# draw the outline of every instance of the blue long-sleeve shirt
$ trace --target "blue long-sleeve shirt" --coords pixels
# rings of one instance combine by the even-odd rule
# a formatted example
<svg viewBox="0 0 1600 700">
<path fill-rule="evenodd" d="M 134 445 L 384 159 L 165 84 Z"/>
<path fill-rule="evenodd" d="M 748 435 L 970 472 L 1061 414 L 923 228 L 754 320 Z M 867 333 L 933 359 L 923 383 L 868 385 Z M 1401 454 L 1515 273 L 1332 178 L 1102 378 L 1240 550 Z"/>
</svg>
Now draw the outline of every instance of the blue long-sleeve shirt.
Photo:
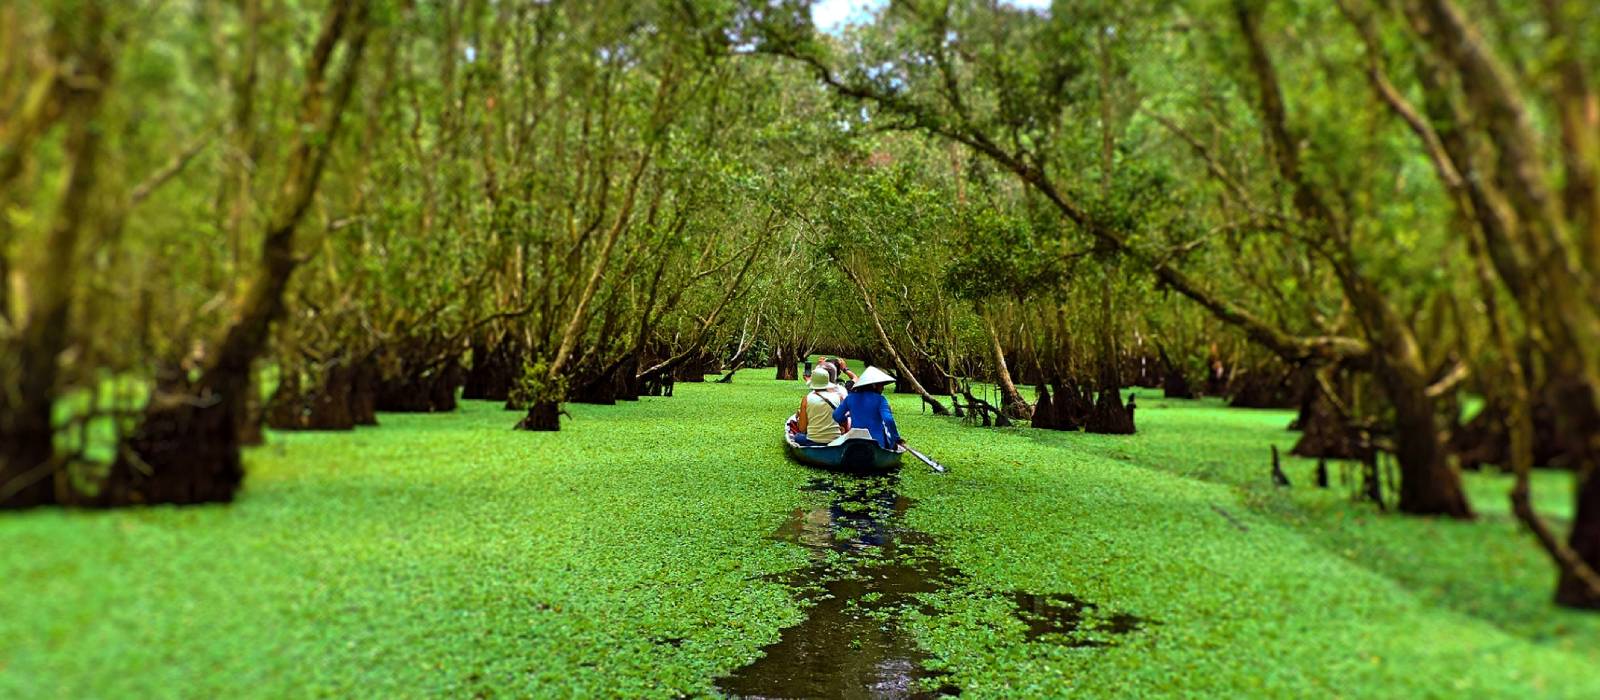
<svg viewBox="0 0 1600 700">
<path fill-rule="evenodd" d="M 899 442 L 900 437 L 887 398 L 878 393 L 863 391 L 850 393 L 834 411 L 833 417 L 836 422 L 842 423 L 848 415 L 851 428 L 865 428 L 883 447 L 891 449 Z"/>
</svg>

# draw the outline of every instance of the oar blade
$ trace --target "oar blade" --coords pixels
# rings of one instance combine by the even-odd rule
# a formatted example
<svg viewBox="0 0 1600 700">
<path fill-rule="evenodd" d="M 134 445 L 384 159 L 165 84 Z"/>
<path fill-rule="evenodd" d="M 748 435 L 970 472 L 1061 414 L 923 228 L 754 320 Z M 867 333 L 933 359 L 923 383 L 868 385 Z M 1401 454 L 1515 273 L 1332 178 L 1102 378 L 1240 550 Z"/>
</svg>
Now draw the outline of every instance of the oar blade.
<svg viewBox="0 0 1600 700">
<path fill-rule="evenodd" d="M 908 446 L 907 449 L 911 454 L 932 468 L 935 472 L 944 473 L 947 471 L 946 467 L 922 453 Z"/>
</svg>

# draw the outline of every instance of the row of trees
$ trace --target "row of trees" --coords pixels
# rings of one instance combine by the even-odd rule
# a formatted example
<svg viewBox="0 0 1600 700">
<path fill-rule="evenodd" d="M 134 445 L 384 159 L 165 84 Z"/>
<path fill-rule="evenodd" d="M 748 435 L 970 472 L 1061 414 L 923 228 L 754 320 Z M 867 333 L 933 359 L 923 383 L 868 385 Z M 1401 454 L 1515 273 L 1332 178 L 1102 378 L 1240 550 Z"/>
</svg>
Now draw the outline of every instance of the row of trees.
<svg viewBox="0 0 1600 700">
<path fill-rule="evenodd" d="M 1461 445 L 1493 442 L 1497 459 L 1519 476 L 1512 505 L 1561 570 L 1558 601 L 1583 608 L 1600 605 L 1600 464 L 1597 381 L 1596 180 L 1600 110 L 1593 87 L 1594 49 L 1577 40 L 1597 19 L 1576 2 L 1500 3 L 1441 0 L 1336 3 L 1287 11 L 1250 0 L 1151 4 L 1061 3 L 1042 14 L 998 5 L 907 0 L 893 3 L 875 23 L 837 41 L 817 35 L 780 8 L 762 16 L 759 49 L 804 67 L 843 101 L 868 107 L 871 129 L 919 134 L 959 147 L 1011 179 L 1010 187 L 987 184 L 984 204 L 998 231 L 968 219 L 959 235 L 984 237 L 978 270 L 992 273 L 966 291 L 1032 317 L 996 346 L 1045 348 L 1045 356 L 1086 349 L 1107 372 L 1093 386 L 1103 392 L 1127 379 L 1117 374 L 1131 328 L 1118 320 L 1121 287 L 1158 318 L 1159 340 L 1193 357 L 1220 323 L 1303 374 L 1308 416 L 1330 417 L 1394 453 L 1401 472 L 1399 509 L 1410 514 L 1472 518 L 1456 464 Z M 1548 435 L 1578 480 L 1575 520 L 1564 539 L 1532 510 L 1527 491 L 1537 435 Z M 1207 336 L 1184 335 L 1194 324 L 1148 308 L 1148 300 L 1175 291 L 1209 317 Z M 1487 417 L 1461 427 L 1459 394 L 1464 388 L 1487 398 Z M 1095 306 L 1099 317 L 1086 323 L 1069 315 Z"/>
<path fill-rule="evenodd" d="M 1520 475 L 1512 503 L 1560 569 L 1559 601 L 1581 607 L 1600 603 L 1600 282 L 1600 108 L 1593 86 L 1592 12 L 1562 0 L 1349 0 L 1299 8 L 1242 0 L 1062 3 L 1043 13 L 992 3 L 894 1 L 873 24 L 832 37 L 815 31 L 806 3 L 389 1 L 65 2 L 0 7 L 0 345 L 0 503 L 13 506 L 229 500 L 241 481 L 240 446 L 260 439 L 260 429 L 349 429 L 387 411 L 450 411 L 459 395 L 506 402 L 526 429 L 558 430 L 564 401 L 611 402 L 670 392 L 670 382 L 772 363 L 786 379 L 812 351 L 857 355 L 895 370 L 933 412 L 962 411 L 971 379 L 995 382 L 1002 412 L 1040 427 L 1131 433 L 1135 425 L 1118 389 L 1131 382 L 1232 395 L 1240 405 L 1298 405 L 1310 455 L 1392 450 L 1400 467 L 1400 511 L 1469 519 L 1457 462 L 1494 462 Z M 1535 463 L 1562 463 L 1579 479 L 1576 519 L 1564 537 L 1532 510 L 1526 476 Z M 1461 396 L 1480 394 L 1488 407 L 1463 426 Z"/>
<path fill-rule="evenodd" d="M 12 505 L 228 501 L 243 478 L 239 446 L 260 439 L 260 427 L 342 429 L 376 421 L 376 412 L 449 410 L 469 378 L 473 396 L 495 396 L 526 412 L 523 427 L 555 430 L 562 400 L 631 398 L 751 328 L 751 291 L 769 276 L 792 209 L 807 195 L 805 176 L 788 170 L 816 160 L 803 98 L 760 98 L 760 87 L 777 67 L 731 61 L 716 9 L 682 4 L 432 3 L 339 0 L 315 6 L 259 0 L 230 3 L 127 3 L 85 0 L 5 7 L 3 94 L 4 183 L 0 339 L 5 345 L 0 412 L 0 502 Z"/>
</svg>

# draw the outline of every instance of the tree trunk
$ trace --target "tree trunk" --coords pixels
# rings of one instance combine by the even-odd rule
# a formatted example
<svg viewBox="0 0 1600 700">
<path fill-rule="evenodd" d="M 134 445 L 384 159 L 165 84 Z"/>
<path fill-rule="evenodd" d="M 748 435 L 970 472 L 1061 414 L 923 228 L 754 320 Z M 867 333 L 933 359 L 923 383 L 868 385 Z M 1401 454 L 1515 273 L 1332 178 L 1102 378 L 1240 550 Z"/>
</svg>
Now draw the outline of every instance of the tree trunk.
<svg viewBox="0 0 1600 700">
<path fill-rule="evenodd" d="M 494 340 L 484 340 L 474 344 L 472 351 L 472 366 L 465 379 L 462 395 L 462 399 L 502 401 L 507 399 L 522 370 L 522 356 L 516 349 L 510 334 L 505 334 Z"/>
<path fill-rule="evenodd" d="M 949 409 L 927 392 L 913 374 L 893 345 L 883 326 L 869 291 L 863 282 L 848 265 L 841 265 L 847 276 L 854 284 L 862 296 L 862 300 L 868 312 L 881 347 L 892 359 L 900 375 L 898 382 L 908 383 L 913 389 L 931 408 L 935 415 L 948 415 Z"/>
<path fill-rule="evenodd" d="M 449 340 L 430 339 L 415 337 L 403 340 L 379 351 L 379 365 L 390 370 L 386 373 L 380 371 L 374 394 L 375 409 L 387 412 L 408 413 L 449 412 L 455 410 L 457 391 L 464 382 L 465 374 Z"/>
<path fill-rule="evenodd" d="M 1539 133 L 1535 129 L 1524 99 L 1501 62 L 1456 4 L 1447 0 L 1414 0 L 1405 6 L 1413 27 L 1454 70 L 1464 95 L 1477 112 L 1469 115 L 1444 98 L 1430 101 L 1430 115 L 1445 124 L 1438 129 L 1441 140 L 1462 176 L 1465 192 L 1473 205 L 1471 213 L 1484 236 L 1485 250 L 1500 278 L 1530 323 L 1538 325 L 1546 336 L 1552 376 L 1574 377 L 1590 391 L 1586 404 L 1600 405 L 1600 323 L 1594 302 L 1600 291 L 1582 272 L 1580 252 L 1569 243 L 1564 220 L 1542 158 Z M 1462 123 L 1480 127 L 1496 148 L 1493 173 L 1479 173 L 1471 147 L 1457 130 Z M 1427 68 L 1419 72 L 1430 93 L 1448 93 L 1447 81 Z M 1518 216 L 1509 216 L 1503 209 L 1508 205 Z"/>
<path fill-rule="evenodd" d="M 1301 436 L 1291 451 L 1292 455 L 1315 458 L 1352 459 L 1366 459 L 1360 437 L 1349 425 L 1349 417 L 1341 411 L 1336 401 L 1342 401 L 1343 397 L 1329 396 L 1328 391 L 1336 380 L 1330 379 L 1329 385 L 1325 387 L 1319 383 L 1308 389 L 1294 427 L 1301 432 Z"/>
<path fill-rule="evenodd" d="M 227 236 L 233 275 L 243 271 L 245 224 L 252 195 L 252 174 L 261 155 L 261 144 L 255 133 L 255 114 L 256 88 L 259 77 L 260 36 L 262 32 L 261 0 L 244 0 L 241 7 L 244 35 L 240 41 L 237 72 L 229 77 L 234 100 L 231 106 L 231 150 L 222 175 L 216 210 L 224 215 L 223 227 Z"/>
<path fill-rule="evenodd" d="M 1347 298 L 1366 329 L 1376 375 L 1395 412 L 1396 456 L 1401 475 L 1399 510 L 1412 514 L 1472 518 L 1457 470 L 1447 462 L 1433 398 L 1428 395 L 1429 377 L 1414 333 L 1377 286 L 1361 272 L 1354 256 L 1350 223 L 1331 206 L 1325 190 L 1300 168 L 1300 143 L 1291 132 L 1277 75 L 1260 34 L 1259 17 L 1248 0 L 1234 0 L 1235 15 L 1248 51 L 1251 70 L 1258 86 L 1258 108 L 1266 127 L 1279 175 L 1292 189 L 1294 207 L 1332 250 L 1333 268 Z"/>
<path fill-rule="evenodd" d="M 1162 367 L 1162 386 L 1164 397 L 1170 399 L 1191 399 L 1196 398 L 1194 392 L 1181 366 L 1173 362 L 1163 346 L 1158 345 L 1158 358 Z"/>
<path fill-rule="evenodd" d="M 561 413 L 560 405 L 553 401 L 537 401 L 530 405 L 524 418 L 515 427 L 520 430 L 535 431 L 560 431 L 559 417 Z"/>
<path fill-rule="evenodd" d="M 1400 494 L 1397 506 L 1400 512 L 1417 515 L 1443 515 L 1469 520 L 1473 515 L 1456 469 L 1450 463 L 1440 427 L 1435 399 L 1428 393 L 1430 377 L 1415 336 L 1407 324 L 1370 281 L 1359 275 L 1348 260 L 1336 261 L 1341 282 L 1357 314 L 1362 320 L 1374 345 L 1374 374 L 1394 410 L 1396 459 L 1400 474 Z"/>
<path fill-rule="evenodd" d="M 238 374 L 216 378 L 211 385 L 180 388 L 176 391 L 155 390 L 137 431 L 122 447 L 99 493 L 85 501 L 84 505 L 107 506 L 166 503 L 185 504 L 231 501 L 244 476 L 238 440 L 238 414 L 244 402 L 226 397 L 242 397 L 248 375 Z"/>
<path fill-rule="evenodd" d="M 1002 345 L 998 336 L 996 327 L 992 318 L 985 314 L 983 317 L 990 341 L 991 358 L 996 368 L 996 381 L 1001 391 L 1004 411 L 1008 417 L 1018 419 L 1029 419 L 1033 409 L 1016 388 L 1006 362 Z"/>
<path fill-rule="evenodd" d="M 1401 512 L 1417 515 L 1443 515 L 1470 520 L 1473 515 L 1462 488 L 1459 475 L 1446 459 L 1447 453 L 1442 444 L 1433 400 L 1426 396 L 1427 380 L 1419 367 L 1399 367 L 1386 358 L 1378 362 L 1377 374 L 1395 412 L 1395 435 L 1396 459 L 1401 475 L 1398 507 Z"/>
<path fill-rule="evenodd" d="M 616 374 L 618 383 L 616 399 L 624 401 L 636 401 L 640 398 L 642 381 L 637 375 L 639 364 L 637 352 L 629 352 Z"/>
<path fill-rule="evenodd" d="M 1555 403 L 1560 408 L 1558 426 L 1579 453 L 1574 473 L 1578 483 L 1573 524 L 1567 539 L 1567 552 L 1556 551 L 1561 570 L 1556 597 L 1558 603 L 1565 606 L 1586 609 L 1600 609 L 1600 531 L 1600 407 L 1595 404 L 1590 389 L 1581 382 L 1559 382 Z M 1565 560 L 1575 556 L 1574 562 Z"/>
<path fill-rule="evenodd" d="M 1056 422 L 1056 415 L 1049 389 L 1041 382 L 1035 387 L 1037 399 L 1031 417 L 1032 427 L 1047 429 L 1057 429 Z"/>
<path fill-rule="evenodd" d="M 775 379 L 782 381 L 793 381 L 798 379 L 797 358 L 793 356 L 793 350 L 780 344 L 774 348 L 774 359 L 776 366 Z"/>
<path fill-rule="evenodd" d="M 548 387 L 555 386 L 589 322 L 588 309 L 594 298 L 617 242 L 630 223 L 642 177 L 653 155 L 653 143 L 640 154 L 633 168 L 618 212 L 605 236 L 600 252 L 564 328 L 555 354 L 550 361 L 543 386 Z M 517 427 L 526 430 L 559 430 L 560 403 L 565 396 L 536 396 L 529 406 L 527 414 Z"/>
<path fill-rule="evenodd" d="M 358 425 L 377 426 L 376 407 L 378 385 L 381 379 L 381 369 L 374 353 L 368 353 L 357 361 L 353 372 L 350 402 L 350 409 L 353 421 Z"/>
<path fill-rule="evenodd" d="M 650 161 L 652 151 L 648 146 L 637 160 L 630 177 L 621 207 L 605 238 L 599 255 L 566 325 L 555 355 L 550 362 L 546 379 L 552 381 L 559 377 L 577 344 L 580 336 L 588 321 L 587 312 L 598 288 L 617 241 L 628 226 L 642 176 Z"/>
<path fill-rule="evenodd" d="M 236 416 L 235 428 L 240 446 L 258 446 L 265 443 L 264 426 L 264 403 L 262 399 L 261 387 L 252 368 L 251 380 L 244 384 L 244 398 L 243 409 Z"/>
<path fill-rule="evenodd" d="M 313 381 L 309 386 L 302 386 L 302 378 L 306 373 L 294 368 L 286 368 L 277 389 L 264 410 L 265 423 L 276 430 L 310 430 L 337 431 L 352 430 L 356 424 L 352 408 L 354 369 L 344 362 L 336 360 L 321 367 L 312 367 Z"/>
<path fill-rule="evenodd" d="M 703 361 L 706 352 L 703 346 L 710 330 L 715 326 L 724 310 L 732 299 L 740 293 L 743 288 L 743 282 L 761 251 L 760 245 L 752 245 L 750 254 L 712 311 L 703 318 L 687 348 L 687 349 L 640 374 L 652 374 L 674 371 L 680 364 L 695 358 L 695 365 L 691 371 L 678 377 L 680 381 L 703 382 L 707 363 Z M 768 217 L 769 224 L 772 216 Z"/>
<path fill-rule="evenodd" d="M 301 96 L 297 130 L 280 193 L 263 240 L 259 267 L 198 382 L 179 395 L 153 394 L 137 432 L 123 446 L 95 503 L 110 506 L 137 503 L 192 503 L 230 500 L 243 477 L 239 451 L 239 426 L 246 417 L 249 384 L 255 380 L 252 363 L 266 345 L 271 327 L 283 312 L 283 293 L 297 264 L 294 248 L 295 234 L 314 197 L 344 110 L 358 77 L 367 34 L 367 2 L 332 4 L 307 61 L 306 76 Z M 331 104 L 325 104 L 324 79 L 337 47 L 348 31 L 345 65 L 333 89 Z"/>
<path fill-rule="evenodd" d="M 625 372 L 631 372 L 630 354 L 619 358 L 591 375 L 585 376 L 569 391 L 569 402 L 602 405 L 614 405 L 630 384 L 621 375 Z"/>
<path fill-rule="evenodd" d="M 1132 400 L 1125 406 L 1120 395 L 1120 389 L 1102 387 L 1099 396 L 1084 424 L 1085 431 L 1090 433 L 1105 434 L 1132 434 L 1136 432 Z"/>
<path fill-rule="evenodd" d="M 39 506 L 56 501 L 52 420 L 60 354 L 67 348 L 69 321 L 79 243 L 90 210 L 89 204 L 96 185 L 96 163 L 100 147 L 100 134 L 94 123 L 113 71 L 102 3 L 91 2 L 83 9 L 83 46 L 73 47 L 77 74 L 58 77 L 49 99 L 59 100 L 60 118 L 68 126 L 65 139 L 66 183 L 49 230 L 42 267 L 35 280 L 31 309 L 17 339 L 2 350 L 11 357 L 0 359 L 6 382 L 16 381 L 15 386 L 0 386 L 6 397 L 0 400 L 0 508 Z M 10 280 L 0 278 L 0 286 L 8 285 Z"/>
<path fill-rule="evenodd" d="M 1591 470 L 1587 475 L 1581 475 L 1575 516 L 1567 544 L 1587 567 L 1590 573 L 1600 569 L 1600 473 Z M 1561 569 L 1555 598 L 1557 603 L 1569 607 L 1588 609 L 1600 609 L 1600 587 L 1595 586 L 1593 579 L 1585 579 L 1569 565 Z"/>
<path fill-rule="evenodd" d="M 1459 172 L 1464 193 L 1483 239 L 1481 248 L 1528 322 L 1542 333 L 1551 379 L 1570 378 L 1575 387 L 1558 398 L 1566 436 L 1581 449 L 1576 471 L 1580 480 L 1574 526 L 1567 542 L 1589 572 L 1600 569 L 1600 508 L 1595 507 L 1595 474 L 1600 471 L 1600 328 L 1595 306 L 1600 290 L 1582 271 L 1600 249 L 1595 184 L 1589 178 L 1596 168 L 1592 126 L 1572 121 L 1580 102 L 1584 122 L 1593 122 L 1592 92 L 1572 70 L 1571 46 L 1562 46 L 1556 61 L 1563 80 L 1556 100 L 1561 111 L 1569 204 L 1577 204 L 1565 220 L 1553 189 L 1538 131 L 1512 75 L 1460 8 L 1449 0 L 1413 0 L 1405 5 L 1411 26 L 1451 68 L 1473 113 L 1469 119 L 1452 98 L 1449 81 L 1433 57 L 1425 54 L 1421 76 L 1430 98 L 1428 105 L 1443 147 Z M 1544 541 L 1563 571 L 1557 597 L 1561 604 L 1596 608 L 1594 590 L 1585 596 L 1578 590 L 1579 568 L 1563 560 L 1560 547 Z M 1474 150 L 1464 137 L 1464 127 L 1476 127 L 1495 147 L 1491 173 L 1480 173 Z M 1524 522 L 1533 528 L 1538 521 L 1530 506 Z M 1575 229 L 1578 245 L 1571 245 L 1564 229 Z M 1556 12 L 1546 18 L 1559 25 Z M 1568 27 L 1554 28 L 1559 37 Z"/>
<path fill-rule="evenodd" d="M 47 410 L 41 413 L 36 406 L 25 405 L 18 407 L 0 405 L 0 418 L 10 423 L 0 430 L 0 508 L 25 508 L 55 503 L 53 437 L 48 410 L 51 403 L 44 404 Z"/>
</svg>

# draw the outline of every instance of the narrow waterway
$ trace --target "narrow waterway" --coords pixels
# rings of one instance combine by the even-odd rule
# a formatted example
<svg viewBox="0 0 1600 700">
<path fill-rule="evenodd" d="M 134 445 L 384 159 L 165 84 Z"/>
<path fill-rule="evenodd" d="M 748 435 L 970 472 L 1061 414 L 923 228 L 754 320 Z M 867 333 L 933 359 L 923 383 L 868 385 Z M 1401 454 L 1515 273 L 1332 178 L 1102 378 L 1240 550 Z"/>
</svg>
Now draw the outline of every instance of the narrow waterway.
<svg viewBox="0 0 1600 700">
<path fill-rule="evenodd" d="M 815 478 L 802 490 L 829 496 L 827 507 L 796 508 L 771 537 L 805 546 L 812 553 L 810 565 L 778 576 L 775 580 L 795 588 L 808 613 L 804 621 L 783 631 L 779 640 L 762 649 L 762 656 L 717 682 L 719 690 L 733 696 L 751 698 L 934 698 L 960 695 L 961 689 L 948 681 L 947 673 L 928 668 L 929 657 L 901 622 L 908 610 L 936 616 L 939 612 L 921 598 L 966 582 L 965 574 L 942 561 L 936 538 L 905 526 L 904 515 L 914 503 L 896 491 L 896 475 L 873 478 Z M 1101 614 L 1097 605 L 1065 594 L 1037 594 L 1013 591 L 994 593 L 1013 601 L 1015 617 L 1025 625 L 1027 640 L 1083 647 L 1108 646 L 1108 636 L 1141 630 L 1144 620 L 1123 613 Z"/>
</svg>

